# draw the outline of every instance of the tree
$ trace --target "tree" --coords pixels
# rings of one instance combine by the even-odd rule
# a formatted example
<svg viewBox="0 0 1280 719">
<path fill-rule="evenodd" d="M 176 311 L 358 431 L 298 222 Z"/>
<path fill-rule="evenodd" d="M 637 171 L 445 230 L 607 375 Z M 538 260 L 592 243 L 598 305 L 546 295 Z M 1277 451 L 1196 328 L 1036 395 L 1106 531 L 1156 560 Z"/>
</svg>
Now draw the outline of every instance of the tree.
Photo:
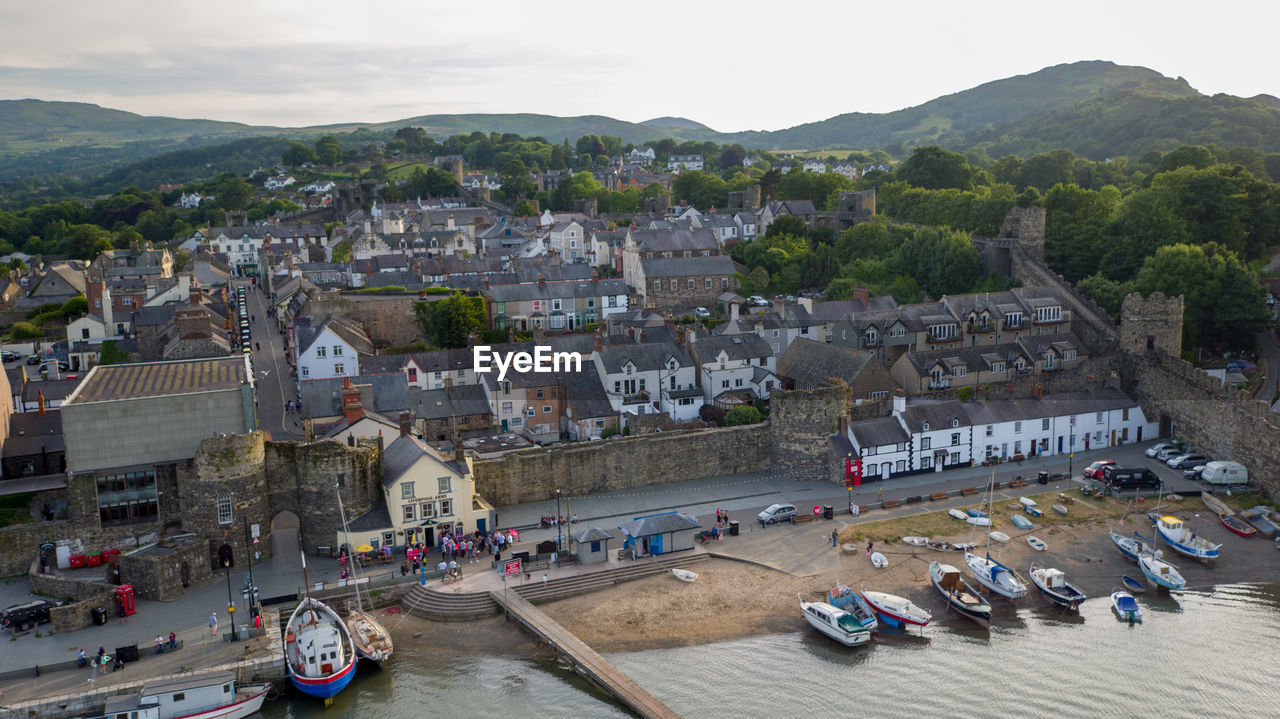
<svg viewBox="0 0 1280 719">
<path fill-rule="evenodd" d="M 192 258 L 190 253 L 186 250 L 180 250 L 173 254 L 173 273 L 181 273 L 190 265 Z"/>
<path fill-rule="evenodd" d="M 753 407 L 748 405 L 741 405 L 729 410 L 725 415 L 724 420 L 725 426 L 736 426 L 761 423 L 764 418 L 760 411 Z"/>
<path fill-rule="evenodd" d="M 42 331 L 32 323 L 20 321 L 15 323 L 12 327 L 10 334 L 13 340 L 24 340 L 39 339 L 44 336 Z"/>
<path fill-rule="evenodd" d="M 1105 251 L 1104 236 L 1119 198 L 1118 192 L 1101 193 L 1083 189 L 1073 184 L 1069 185 L 1058 183 L 1044 196 L 1042 203 L 1046 210 L 1045 254 L 1047 263 L 1070 280 L 1076 281 L 1097 271 Z"/>
<path fill-rule="evenodd" d="M 350 262 L 351 258 L 351 248 L 348 243 L 343 242 L 333 246 L 331 250 L 331 262 L 344 264 Z"/>
<path fill-rule="evenodd" d="M 109 365 L 127 362 L 129 358 L 128 353 L 119 348 L 115 340 L 107 340 L 102 343 L 98 365 Z"/>
<path fill-rule="evenodd" d="M 411 174 L 408 187 L 411 195 L 421 198 L 449 196 L 455 192 L 455 182 L 452 176 L 433 167 L 425 169 L 418 167 Z"/>
<path fill-rule="evenodd" d="M 61 311 L 65 318 L 74 318 L 88 313 L 88 301 L 85 296 L 80 295 L 69 299 L 62 304 Z"/>
<path fill-rule="evenodd" d="M 517 217 L 529 217 L 535 214 L 536 210 L 533 204 L 527 200 L 521 200 L 514 206 L 513 214 Z"/>
<path fill-rule="evenodd" d="M 772 237 L 786 235 L 797 237 L 806 237 L 808 233 L 807 228 L 804 223 L 799 217 L 792 215 L 782 215 L 771 221 L 765 233 L 765 237 Z"/>
<path fill-rule="evenodd" d="M 214 191 L 216 196 L 215 200 L 219 206 L 228 211 L 238 211 L 246 208 L 254 193 L 254 188 L 243 178 L 232 173 L 221 173 L 215 181 Z"/>
<path fill-rule="evenodd" d="M 1271 326 L 1270 314 L 1265 303 L 1265 290 L 1238 256 L 1220 244 L 1211 242 L 1204 245 L 1180 244 L 1162 247 L 1144 262 L 1136 278 L 1136 289 L 1145 295 L 1158 290 L 1168 296 L 1183 295 L 1185 303 L 1183 334 L 1185 348 L 1200 346 L 1248 350 L 1255 346 L 1257 334 Z"/>
<path fill-rule="evenodd" d="M 282 160 L 284 164 L 295 167 L 307 162 L 314 162 L 316 158 L 315 152 L 309 146 L 294 140 L 282 154 Z"/>
<path fill-rule="evenodd" d="M 315 142 L 315 158 L 320 164 L 331 167 L 339 165 L 344 160 L 344 151 L 337 137 L 332 135 L 325 135 Z M 404 128 L 407 129 L 417 129 L 415 128 Z M 399 131 L 396 136 L 399 137 Z"/>
<path fill-rule="evenodd" d="M 897 178 L 903 180 L 916 187 L 928 189 L 942 189 L 951 188 L 963 190 L 973 189 L 974 184 L 974 169 L 963 155 L 934 146 L 927 146 L 916 149 L 907 160 L 900 165 L 896 173 Z"/>
<path fill-rule="evenodd" d="M 530 194 L 536 190 L 536 185 L 530 178 L 530 170 L 522 161 L 514 159 L 505 164 L 499 175 L 501 186 L 499 192 L 500 196 L 509 201 Z"/>
<path fill-rule="evenodd" d="M 1123 298 L 1135 289 L 1134 282 L 1123 283 L 1107 278 L 1099 273 L 1081 279 L 1076 285 L 1077 289 L 1086 297 L 1094 301 L 1114 318 L 1119 318 Z"/>
<path fill-rule="evenodd" d="M 433 347 L 445 349 L 466 347 L 470 333 L 484 331 L 486 324 L 486 319 L 483 299 L 478 297 L 468 297 L 459 292 L 455 292 L 445 299 L 428 302 L 419 302 L 414 305 L 415 314 L 426 336 Z"/>
<path fill-rule="evenodd" d="M 719 158 L 719 167 L 722 169 L 728 169 L 734 167 L 741 166 L 746 155 L 741 148 L 736 146 L 730 146 L 722 151 Z"/>
</svg>

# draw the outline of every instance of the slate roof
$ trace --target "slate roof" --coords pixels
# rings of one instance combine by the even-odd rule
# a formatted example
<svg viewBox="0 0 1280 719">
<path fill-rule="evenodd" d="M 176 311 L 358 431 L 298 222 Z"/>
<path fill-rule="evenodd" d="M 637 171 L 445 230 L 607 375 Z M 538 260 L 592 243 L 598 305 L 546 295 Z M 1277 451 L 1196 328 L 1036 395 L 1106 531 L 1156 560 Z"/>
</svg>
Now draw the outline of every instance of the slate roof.
<svg viewBox="0 0 1280 719">
<path fill-rule="evenodd" d="M 409 399 L 407 375 L 400 373 L 390 374 L 366 375 L 351 379 L 354 386 L 361 391 L 361 403 L 364 409 L 395 417 L 402 410 L 412 409 Z M 342 390 L 344 378 L 302 379 L 300 387 L 304 418 L 312 419 L 322 417 L 329 417 L 343 414 L 342 401 Z"/>
<path fill-rule="evenodd" d="M 584 530 L 579 530 L 570 534 L 571 538 L 576 542 L 582 544 L 597 541 L 608 541 L 613 539 L 612 535 L 596 527 L 592 527 Z"/>
<path fill-rule="evenodd" d="M 385 497 L 379 494 L 369 511 L 362 515 L 351 520 L 348 524 L 348 532 L 363 531 L 375 531 L 392 528 L 392 524 Z"/>
<path fill-rule="evenodd" d="M 1018 343 L 1002 343 L 1004 344 L 973 347 L 956 347 L 907 353 L 906 357 L 918 375 L 926 375 L 936 363 L 940 363 L 949 374 L 956 367 L 961 366 L 972 372 L 983 371 L 991 371 L 994 363 L 1001 362 L 1011 365 L 1019 356 L 1030 364 L 1034 362 L 1035 356 L 1026 352 Z"/>
<path fill-rule="evenodd" d="M 135 327 L 146 326 L 158 326 L 167 324 L 173 318 L 175 309 L 179 305 L 173 304 L 167 304 L 156 306 L 145 306 L 139 309 L 135 312 L 133 322 Z"/>
<path fill-rule="evenodd" d="M 427 420 L 447 419 L 454 416 L 463 417 L 489 414 L 491 410 L 483 385 L 456 385 L 447 389 L 425 390 L 410 388 L 410 396 L 417 418 Z"/>
<path fill-rule="evenodd" d="M 678 257 L 666 258 L 641 258 L 643 274 L 648 279 L 671 277 L 704 276 L 732 276 L 736 271 L 733 261 L 730 257 L 722 255 L 709 256 Z"/>
<path fill-rule="evenodd" d="M 671 532 L 692 530 L 701 527 L 700 523 L 696 517 L 682 512 L 672 512 L 638 519 L 619 526 L 625 534 L 634 537 L 640 537 Z"/>
<path fill-rule="evenodd" d="M 517 278 L 516 283 L 537 283 L 540 275 L 545 275 L 547 282 L 574 281 L 586 281 L 590 279 L 594 270 L 591 266 L 585 263 L 541 263 L 522 261 L 514 269 Z"/>
<path fill-rule="evenodd" d="M 961 426 L 973 423 L 964 403 L 953 400 L 939 401 L 929 400 L 908 403 L 905 411 L 899 414 L 910 432 L 932 431 L 951 427 L 953 420 L 958 420 Z M 930 430 L 924 430 L 923 426 L 927 422 Z M 1011 404 L 1006 401 L 994 404 Z"/>
<path fill-rule="evenodd" d="M 411 436 L 399 436 L 384 451 L 383 458 L 384 468 L 383 485 L 389 488 L 423 457 L 427 457 L 454 472 L 465 476 L 468 472 L 466 464 L 453 460 L 444 460 L 431 451 L 428 445 L 419 438 Z"/>
<path fill-rule="evenodd" d="M 646 230 L 636 230 L 632 232 L 632 238 L 639 252 L 716 251 L 720 247 L 713 232 L 709 229 L 677 228 L 679 229 Z"/>
<path fill-rule="evenodd" d="M 610 295 L 628 295 L 626 283 L 621 278 L 594 282 L 565 281 L 561 282 L 533 283 L 509 285 L 491 285 L 487 292 L 493 302 L 515 302 L 586 297 L 598 297 Z"/>
<path fill-rule="evenodd" d="M 597 355 L 602 369 L 608 374 L 623 373 L 623 367 L 629 362 L 634 365 L 637 371 L 649 371 L 665 368 L 669 358 L 674 357 L 681 367 L 692 366 L 692 360 L 682 346 L 671 342 L 635 344 L 604 347 Z"/>
<path fill-rule="evenodd" d="M 828 379 L 834 378 L 852 384 L 863 369 L 874 357 L 873 353 L 859 351 L 837 345 L 818 342 L 805 338 L 797 338 L 788 347 L 777 361 L 777 375 L 793 380 L 797 389 L 810 389 L 826 384 Z"/>
<path fill-rule="evenodd" d="M 896 418 L 892 417 L 885 417 L 872 419 L 851 423 L 850 428 L 859 448 L 876 447 L 907 442 L 911 438 Z"/>
<path fill-rule="evenodd" d="M 583 373 L 562 373 L 564 391 L 574 420 L 615 416 L 616 413 L 594 368 L 594 364 L 589 361 L 583 363 Z"/>
<path fill-rule="evenodd" d="M 364 336 L 362 331 L 336 318 L 331 317 L 326 319 L 318 326 L 312 326 L 309 320 L 295 323 L 295 336 L 300 349 L 298 353 L 304 353 L 312 347 L 326 328 L 343 341 L 356 353 L 364 355 L 370 354 L 373 350 L 370 340 Z"/>
<path fill-rule="evenodd" d="M 767 358 L 772 355 L 772 350 L 767 341 L 751 332 L 747 334 L 699 336 L 692 345 L 701 363 L 715 362 L 721 350 L 725 352 L 729 360 L 753 360 L 763 357 Z"/>
<path fill-rule="evenodd" d="M 66 451 L 60 409 L 46 409 L 45 413 L 35 412 L 22 412 L 11 415 L 9 422 L 9 437 L 4 441 L 3 456 L 10 457 L 37 455 L 44 451 L 53 453 Z"/>
</svg>

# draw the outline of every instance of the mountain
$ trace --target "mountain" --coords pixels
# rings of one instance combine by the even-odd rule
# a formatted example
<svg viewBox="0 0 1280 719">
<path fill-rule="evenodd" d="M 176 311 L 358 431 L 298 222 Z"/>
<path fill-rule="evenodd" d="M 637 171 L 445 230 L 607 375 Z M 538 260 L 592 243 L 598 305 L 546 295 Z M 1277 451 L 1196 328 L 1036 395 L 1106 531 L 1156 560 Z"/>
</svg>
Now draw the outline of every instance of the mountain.
<svg viewBox="0 0 1280 719">
<path fill-rule="evenodd" d="M 585 134 L 620 136 L 624 143 L 640 143 L 664 137 L 674 137 L 678 139 L 703 139 L 702 135 L 715 136 L 714 132 L 697 123 L 677 118 L 670 119 L 687 123 L 693 131 L 681 128 L 633 123 L 599 115 L 564 117 L 527 113 L 523 114 L 441 114 L 418 116 L 389 122 L 370 124 L 349 124 L 302 128 L 297 131 L 345 132 L 361 128 L 377 131 L 396 129 L 410 125 L 422 128 L 427 134 L 440 139 L 453 135 L 480 132 L 514 133 L 526 137 L 541 137 L 556 144 L 567 137 L 571 143 Z"/>
<path fill-rule="evenodd" d="M 680 117 L 665 116 L 644 121 L 638 124 L 650 127 L 667 128 L 682 130 L 692 130 L 705 131 L 711 133 L 715 132 L 711 128 L 695 121 Z"/>
<path fill-rule="evenodd" d="M 109 147 L 140 140 L 183 140 L 195 137 L 244 137 L 280 133 L 280 128 L 245 125 L 241 123 L 162 117 L 149 117 L 86 103 L 28 100 L 0 100 L 0 154 L 35 151 L 80 145 L 100 147 Z"/>
</svg>

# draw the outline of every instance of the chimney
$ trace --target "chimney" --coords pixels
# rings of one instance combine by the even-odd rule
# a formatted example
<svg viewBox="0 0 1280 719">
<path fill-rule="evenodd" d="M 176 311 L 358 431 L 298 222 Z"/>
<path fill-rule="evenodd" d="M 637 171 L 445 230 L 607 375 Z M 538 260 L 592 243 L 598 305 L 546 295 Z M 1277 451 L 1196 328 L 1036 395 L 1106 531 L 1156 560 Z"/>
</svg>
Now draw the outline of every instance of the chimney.
<svg viewBox="0 0 1280 719">
<path fill-rule="evenodd" d="M 853 294 L 854 299 L 860 300 L 865 304 L 869 304 L 870 296 L 869 290 L 867 286 L 863 284 L 860 284 L 855 286 Z"/>
<path fill-rule="evenodd" d="M 905 412 L 906 408 L 906 398 L 905 393 L 900 389 L 894 390 L 893 403 L 893 412 L 896 414 Z"/>
<path fill-rule="evenodd" d="M 473 348 L 477 344 L 478 338 L 478 332 L 473 330 L 468 333 L 467 338 L 467 348 Z"/>
<path fill-rule="evenodd" d="M 46 406 L 46 402 L 45 397 L 42 390 L 38 390 L 38 413 L 41 415 L 45 414 Z"/>
<path fill-rule="evenodd" d="M 412 415 L 407 411 L 401 411 L 399 418 L 400 437 L 407 437 L 412 435 Z"/>
<path fill-rule="evenodd" d="M 466 460 L 465 449 L 459 440 L 455 437 L 454 448 L 455 446 L 454 455 L 454 461 L 465 464 Z"/>
<path fill-rule="evenodd" d="M 349 377 L 345 377 L 343 384 L 342 395 L 343 413 L 349 425 L 353 424 L 365 416 L 360 399 L 359 391 L 353 386 Z"/>
<path fill-rule="evenodd" d="M 730 313 L 729 322 L 734 324 L 738 321 L 739 315 L 739 303 L 735 302 L 730 302 Z"/>
<path fill-rule="evenodd" d="M 487 274 L 482 277 L 482 283 L 485 291 L 488 291 L 490 288 L 490 278 Z"/>
<path fill-rule="evenodd" d="M 195 277 L 192 277 L 190 281 L 189 290 L 189 301 L 190 305 L 198 307 L 202 305 L 202 295 L 199 284 Z"/>
<path fill-rule="evenodd" d="M 693 327 L 686 328 L 686 333 L 687 345 L 693 345 L 696 341 L 696 333 Z"/>
<path fill-rule="evenodd" d="M 545 287 L 547 282 L 545 274 L 541 273 L 538 276 L 538 283 L 540 287 Z"/>
<path fill-rule="evenodd" d="M 602 335 L 598 326 L 594 332 L 593 341 L 593 350 L 598 352 L 603 349 Z"/>
</svg>

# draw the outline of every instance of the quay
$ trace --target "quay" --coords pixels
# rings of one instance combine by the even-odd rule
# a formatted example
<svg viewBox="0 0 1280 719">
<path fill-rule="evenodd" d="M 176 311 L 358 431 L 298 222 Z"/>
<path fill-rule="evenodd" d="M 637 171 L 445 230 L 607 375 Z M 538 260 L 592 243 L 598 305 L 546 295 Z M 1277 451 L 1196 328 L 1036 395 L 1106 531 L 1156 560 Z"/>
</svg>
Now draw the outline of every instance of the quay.
<svg viewBox="0 0 1280 719">
<path fill-rule="evenodd" d="M 573 663 L 577 671 L 611 693 L 616 699 L 638 715 L 647 719 L 679 719 L 679 715 L 554 620 L 516 592 L 505 594 L 500 591 L 492 591 L 492 600 L 505 610 L 507 615 Z"/>
</svg>

